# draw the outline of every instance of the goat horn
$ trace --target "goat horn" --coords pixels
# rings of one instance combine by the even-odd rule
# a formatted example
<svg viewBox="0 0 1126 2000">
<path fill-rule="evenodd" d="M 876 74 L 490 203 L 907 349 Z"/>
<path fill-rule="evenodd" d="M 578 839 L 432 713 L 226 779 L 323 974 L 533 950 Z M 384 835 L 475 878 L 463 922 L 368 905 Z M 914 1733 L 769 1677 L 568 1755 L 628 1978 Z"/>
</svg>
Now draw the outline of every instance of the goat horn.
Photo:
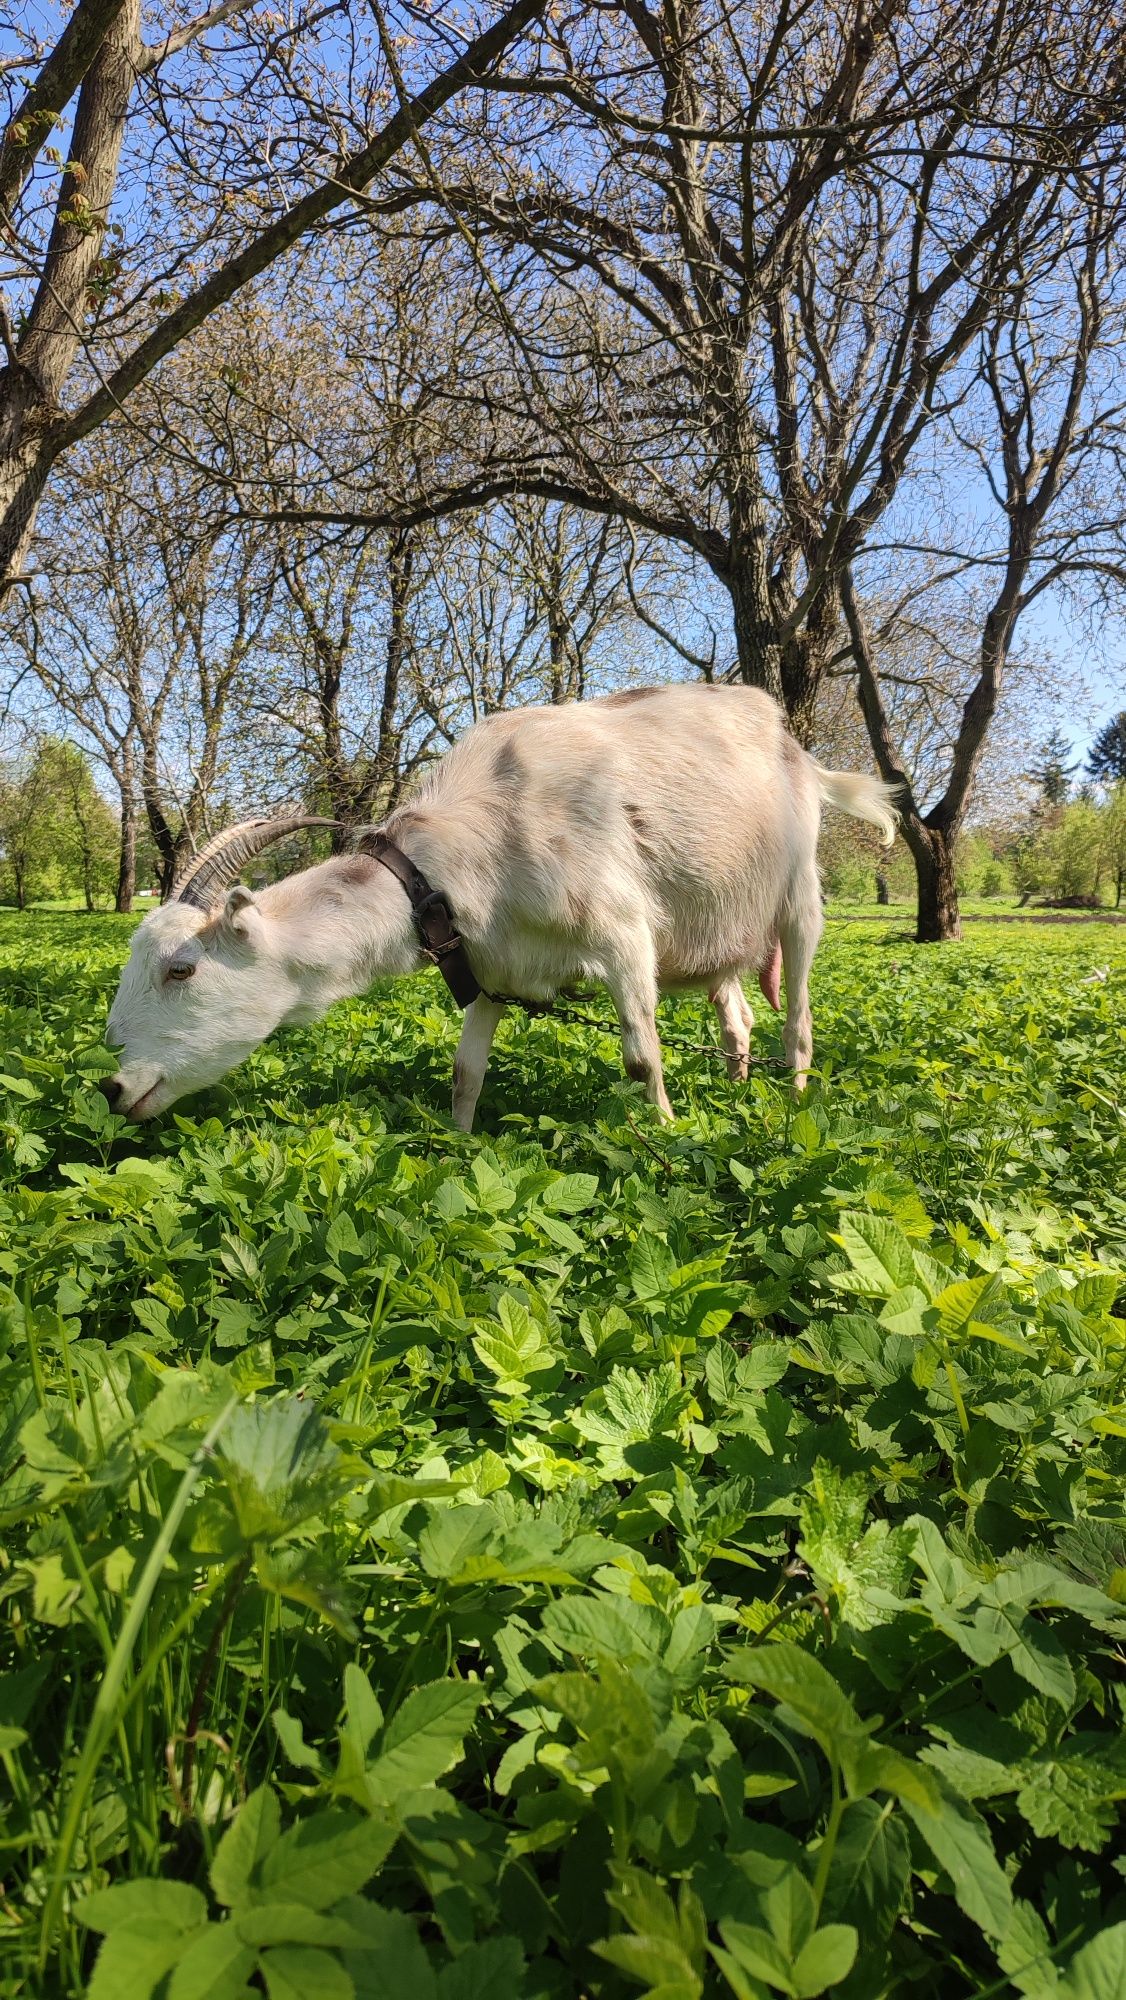
<svg viewBox="0 0 1126 2000">
<path fill-rule="evenodd" d="M 189 904 L 207 912 L 212 911 L 226 891 L 237 879 L 249 861 L 274 842 L 302 829 L 316 827 L 335 827 L 341 823 L 330 818 L 304 815 L 253 818 L 237 824 L 216 835 L 190 862 L 187 869 L 173 885 L 172 900 Z"/>
</svg>

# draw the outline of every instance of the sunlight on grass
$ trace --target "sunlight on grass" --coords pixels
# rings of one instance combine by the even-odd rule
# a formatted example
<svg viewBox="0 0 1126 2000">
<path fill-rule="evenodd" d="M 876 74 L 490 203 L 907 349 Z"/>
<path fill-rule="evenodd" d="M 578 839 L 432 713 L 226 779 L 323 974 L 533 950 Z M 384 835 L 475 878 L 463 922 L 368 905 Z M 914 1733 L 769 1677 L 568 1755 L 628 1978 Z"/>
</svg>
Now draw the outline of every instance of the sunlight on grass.
<svg viewBox="0 0 1126 2000">
<path fill-rule="evenodd" d="M 817 1079 L 800 1107 L 767 1067 L 735 1087 L 702 1055 L 669 1054 L 673 1126 L 655 1126 L 608 1030 L 505 1020 L 472 1139 L 449 1128 L 448 1087 L 457 1023 L 435 978 L 340 1006 L 320 1028 L 278 1037 L 224 1085 L 138 1132 L 111 1115 L 92 1084 L 111 1064 L 98 1040 L 130 920 L 35 913 L 0 917 L 0 1336 L 3 1542 L 0 1758 L 5 1776 L 0 1992 L 15 1995 L 325 1994 L 699 2000 L 727 1994 L 1109 1993 L 1123 1955 L 1121 1650 L 1126 1631 L 1126 1134 L 1123 931 L 976 925 L 959 945 L 923 949 L 871 922 L 832 923 L 813 972 Z M 702 1001 L 662 1005 L 665 1033 L 712 1038 Z M 756 1053 L 780 1053 L 774 1016 L 756 1027 Z"/>
</svg>

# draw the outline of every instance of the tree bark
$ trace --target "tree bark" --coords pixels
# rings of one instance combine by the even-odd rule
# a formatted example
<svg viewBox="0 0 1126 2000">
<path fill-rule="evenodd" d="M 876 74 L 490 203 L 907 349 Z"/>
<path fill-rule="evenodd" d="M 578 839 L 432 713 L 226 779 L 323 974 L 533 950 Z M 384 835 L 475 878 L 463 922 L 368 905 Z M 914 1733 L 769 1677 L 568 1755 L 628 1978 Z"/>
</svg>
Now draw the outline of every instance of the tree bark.
<svg viewBox="0 0 1126 2000">
<path fill-rule="evenodd" d="M 955 871 L 955 832 L 940 825 L 930 825 L 913 813 L 904 814 L 902 826 L 903 835 L 915 861 L 917 880 L 917 918 L 916 941 L 923 943 L 952 941 L 962 936 Z"/>
<path fill-rule="evenodd" d="M 812 606 L 803 627 L 785 642 L 781 650 L 782 701 L 791 733 L 807 749 L 811 748 L 815 733 L 817 703 L 827 663 L 835 650 L 839 638 L 840 602 L 838 592 L 827 587 Z"/>
<path fill-rule="evenodd" d="M 898 756 L 880 694 L 868 630 L 849 570 L 843 572 L 841 601 L 858 675 L 858 696 L 881 777 L 897 788 L 901 833 L 914 859 L 917 879 L 917 942 L 945 942 L 962 936 L 954 864 L 955 848 L 964 813 L 975 760 L 966 753 L 968 733 L 965 721 L 955 749 L 955 767 L 960 770 L 960 785 L 953 778 L 942 801 L 924 818 L 919 811 L 908 776 Z"/>
<path fill-rule="evenodd" d="M 410 636 L 408 614 L 413 585 L 415 554 L 414 542 L 410 534 L 398 534 L 391 537 L 388 549 L 388 571 L 390 595 L 390 623 L 385 662 L 384 681 L 380 709 L 376 764 L 376 783 L 390 810 L 400 783 L 401 735 L 397 719 L 402 670 L 407 657 Z"/>
<path fill-rule="evenodd" d="M 0 576 L 6 580 L 19 571 L 34 529 L 35 513 L 55 455 L 48 441 L 59 426 L 61 393 L 82 340 L 88 288 L 101 256 L 107 216 L 114 190 L 126 119 L 141 53 L 139 0 L 126 0 L 105 31 L 79 91 L 68 152 L 77 170 L 64 176 L 40 282 L 15 357 L 0 374 Z"/>
<path fill-rule="evenodd" d="M 752 559 L 733 561 L 724 579 L 731 597 L 739 679 L 743 684 L 760 688 L 784 706 L 782 676 L 782 654 L 774 617 L 764 605 L 764 577 L 759 574 L 760 565 Z"/>
<path fill-rule="evenodd" d="M 411 531 L 395 531 L 388 540 L 387 557 L 389 620 L 375 749 L 365 763 L 348 802 L 348 816 L 354 824 L 373 819 L 378 811 L 384 815 L 394 808 L 402 783 L 401 759 L 402 733 L 397 716 L 402 675 L 410 647 L 409 609 L 414 586 L 415 546 Z"/>
<path fill-rule="evenodd" d="M 122 767 L 121 800 L 121 825 L 118 874 L 114 908 L 120 913 L 131 913 L 136 884 L 136 850 L 137 816 L 133 777 L 133 749 L 131 743 L 125 746 Z"/>
</svg>

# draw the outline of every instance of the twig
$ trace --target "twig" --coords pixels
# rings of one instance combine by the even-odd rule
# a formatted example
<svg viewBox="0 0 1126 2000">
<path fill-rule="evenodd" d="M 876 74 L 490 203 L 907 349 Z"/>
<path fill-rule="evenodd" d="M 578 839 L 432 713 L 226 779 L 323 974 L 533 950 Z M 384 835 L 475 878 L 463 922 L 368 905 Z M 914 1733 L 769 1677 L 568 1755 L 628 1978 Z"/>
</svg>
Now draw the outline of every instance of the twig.
<svg viewBox="0 0 1126 2000">
<path fill-rule="evenodd" d="M 644 1135 L 631 1114 L 627 1108 L 625 1115 L 628 1123 L 643 1147 L 659 1162 L 665 1173 L 671 1176 L 673 1172 L 672 1164 Z"/>
</svg>

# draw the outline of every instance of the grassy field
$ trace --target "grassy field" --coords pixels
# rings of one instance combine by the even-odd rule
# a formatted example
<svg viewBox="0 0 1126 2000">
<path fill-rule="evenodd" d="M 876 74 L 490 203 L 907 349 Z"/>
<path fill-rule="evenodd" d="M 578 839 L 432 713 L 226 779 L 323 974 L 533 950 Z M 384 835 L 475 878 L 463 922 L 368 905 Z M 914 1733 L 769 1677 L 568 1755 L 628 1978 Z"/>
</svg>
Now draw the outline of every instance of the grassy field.
<svg viewBox="0 0 1126 2000">
<path fill-rule="evenodd" d="M 1043 925 L 1085 923 L 1101 924 L 1113 927 L 1126 923 L 1126 911 L 1116 911 L 1106 906 L 1098 913 L 1079 910 L 1051 910 L 1034 903 L 1022 906 L 1011 897 L 987 899 L 962 896 L 959 900 L 960 916 L 976 925 L 982 921 L 1006 924 L 1016 921 Z M 916 918 L 915 902 L 900 901 L 885 905 L 875 903 L 848 903 L 830 900 L 827 906 L 827 916 L 834 921 L 880 920 L 913 929 Z"/>
<path fill-rule="evenodd" d="M 0 916 L 0 1763 L 0 1993 L 116 2000 L 580 2000 L 919 1995 L 1114 2000 L 1126 1992 L 1124 1645 L 1126 1638 L 1126 933 L 1116 927 L 973 926 L 961 945 L 921 949 L 875 923 L 831 923 L 813 974 L 818 1080 L 799 1109 L 769 1065 L 737 1087 L 701 1055 L 669 1055 L 676 1125 L 661 1129 L 621 1070 L 611 1028 L 504 1023 L 472 1140 L 445 1119 L 456 1021 L 432 980 L 338 1008 L 321 1028 L 279 1038 L 222 1087 L 137 1133 L 110 1115 L 92 1084 L 112 1063 L 97 1042 L 129 920 Z M 666 1032 L 712 1038 L 700 1004 L 663 1008 Z M 774 1018 L 759 1024 L 758 1054 L 780 1054 Z"/>
</svg>

